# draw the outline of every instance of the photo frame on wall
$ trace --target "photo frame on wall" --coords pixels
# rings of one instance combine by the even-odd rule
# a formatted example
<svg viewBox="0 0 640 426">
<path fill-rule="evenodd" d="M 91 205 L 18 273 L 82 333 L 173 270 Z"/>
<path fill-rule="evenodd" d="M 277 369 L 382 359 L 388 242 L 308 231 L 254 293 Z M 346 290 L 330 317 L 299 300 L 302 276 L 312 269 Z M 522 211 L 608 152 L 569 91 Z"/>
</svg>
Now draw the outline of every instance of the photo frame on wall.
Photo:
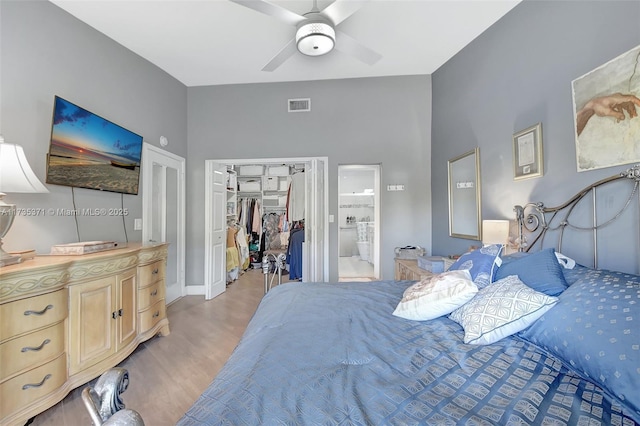
<svg viewBox="0 0 640 426">
<path fill-rule="evenodd" d="M 538 123 L 528 128 L 518 132 L 513 135 L 513 156 L 514 180 L 519 180 L 543 176 L 543 163 L 542 130 L 542 124 Z"/>
<path fill-rule="evenodd" d="M 574 126 L 576 141 L 576 159 L 578 172 L 640 162 L 640 89 L 640 45 L 639 45 L 571 82 L 572 86 L 574 109 Z"/>
</svg>

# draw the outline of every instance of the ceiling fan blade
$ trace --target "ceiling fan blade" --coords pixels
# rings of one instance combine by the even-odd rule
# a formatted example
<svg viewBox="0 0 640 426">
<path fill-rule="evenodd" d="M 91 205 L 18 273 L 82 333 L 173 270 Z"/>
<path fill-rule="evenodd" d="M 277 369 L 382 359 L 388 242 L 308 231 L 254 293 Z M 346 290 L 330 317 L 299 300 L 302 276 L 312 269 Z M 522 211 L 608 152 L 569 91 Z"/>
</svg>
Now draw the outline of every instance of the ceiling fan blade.
<svg viewBox="0 0 640 426">
<path fill-rule="evenodd" d="M 282 48 L 279 53 L 274 56 L 262 69 L 262 71 L 272 72 L 294 54 L 297 50 L 295 39 L 291 39 L 289 43 Z"/>
<path fill-rule="evenodd" d="M 365 4 L 367 0 L 353 1 L 340 0 L 336 0 L 324 9 L 321 13 L 323 15 L 330 19 L 335 26 L 339 25 L 342 22 L 358 10 Z"/>
<path fill-rule="evenodd" d="M 381 55 L 365 46 L 346 34 L 340 31 L 336 31 L 336 44 L 335 49 L 353 56 L 359 60 L 369 65 L 373 65 L 381 59 Z"/>
<path fill-rule="evenodd" d="M 230 1 L 273 17 L 285 23 L 295 26 L 299 23 L 305 20 L 305 18 L 289 10 L 264 0 L 228 0 Z"/>
</svg>

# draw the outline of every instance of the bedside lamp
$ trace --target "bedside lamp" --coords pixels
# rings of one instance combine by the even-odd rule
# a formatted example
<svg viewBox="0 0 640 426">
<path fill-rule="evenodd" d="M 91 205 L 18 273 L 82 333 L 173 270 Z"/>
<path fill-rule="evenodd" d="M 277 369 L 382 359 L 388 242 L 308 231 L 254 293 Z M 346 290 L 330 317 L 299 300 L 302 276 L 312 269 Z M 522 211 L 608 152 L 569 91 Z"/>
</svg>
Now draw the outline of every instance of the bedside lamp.
<svg viewBox="0 0 640 426">
<path fill-rule="evenodd" d="M 509 220 L 482 220 L 482 239 L 483 245 L 488 245 L 497 244 L 506 245 L 508 242 L 510 225 Z"/>
<path fill-rule="evenodd" d="M 7 193 L 44 193 L 49 192 L 45 186 L 40 182 L 30 167 L 23 150 L 21 146 L 4 142 L 4 138 L 0 134 L 0 267 L 17 263 L 21 260 L 20 256 L 14 256 L 7 253 L 2 249 L 2 240 L 9 230 L 16 214 L 16 205 L 5 203 L 3 199 Z"/>
</svg>

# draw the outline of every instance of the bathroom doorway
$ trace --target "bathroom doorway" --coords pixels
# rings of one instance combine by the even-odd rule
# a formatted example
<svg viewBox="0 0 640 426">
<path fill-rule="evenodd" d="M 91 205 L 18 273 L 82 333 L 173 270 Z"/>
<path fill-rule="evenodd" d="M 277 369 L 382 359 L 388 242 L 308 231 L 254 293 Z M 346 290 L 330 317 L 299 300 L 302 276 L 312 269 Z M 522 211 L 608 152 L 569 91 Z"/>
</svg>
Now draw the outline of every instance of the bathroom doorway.
<svg viewBox="0 0 640 426">
<path fill-rule="evenodd" d="M 339 250 L 338 275 L 340 281 L 367 281 L 379 279 L 380 275 L 379 245 L 380 227 L 379 209 L 380 185 L 380 165 L 338 165 L 338 240 Z"/>
</svg>

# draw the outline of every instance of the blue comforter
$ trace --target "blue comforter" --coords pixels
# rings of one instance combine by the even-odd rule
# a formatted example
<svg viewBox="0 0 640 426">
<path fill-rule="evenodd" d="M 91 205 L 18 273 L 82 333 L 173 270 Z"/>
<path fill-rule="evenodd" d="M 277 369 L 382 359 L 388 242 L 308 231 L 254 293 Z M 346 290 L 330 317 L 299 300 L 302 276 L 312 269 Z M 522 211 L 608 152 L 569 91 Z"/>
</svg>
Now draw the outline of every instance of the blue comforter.
<svg viewBox="0 0 640 426">
<path fill-rule="evenodd" d="M 178 425 L 256 425 L 260 424 L 317 425 L 461 425 L 512 425 L 535 424 L 634 425 L 633 416 L 625 406 L 600 388 L 571 371 L 559 360 L 533 344 L 514 336 L 484 347 L 463 344 L 463 330 L 458 324 L 445 317 L 423 323 L 394 317 L 392 313 L 410 281 L 383 281 L 370 283 L 321 284 L 317 283 L 289 283 L 276 287 L 265 296 L 238 346 L 218 376 L 180 421 Z"/>
</svg>

